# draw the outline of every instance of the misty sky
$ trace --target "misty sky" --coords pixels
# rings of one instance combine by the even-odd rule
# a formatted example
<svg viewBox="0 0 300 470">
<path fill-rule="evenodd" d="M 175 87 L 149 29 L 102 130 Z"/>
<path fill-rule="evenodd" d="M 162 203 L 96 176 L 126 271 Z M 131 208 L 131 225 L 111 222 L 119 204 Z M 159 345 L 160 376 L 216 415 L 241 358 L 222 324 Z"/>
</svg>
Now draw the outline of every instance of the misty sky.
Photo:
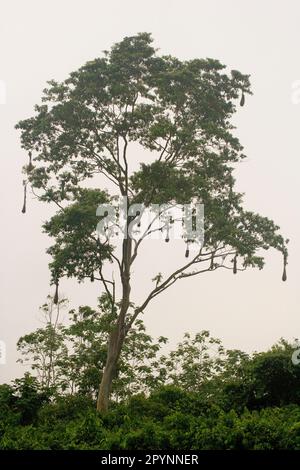
<svg viewBox="0 0 300 470">
<path fill-rule="evenodd" d="M 245 108 L 239 108 L 234 121 L 247 158 L 236 172 L 238 190 L 245 192 L 245 206 L 275 220 L 281 228 L 283 235 L 291 239 L 287 283 L 281 282 L 282 258 L 278 252 L 269 251 L 264 271 L 250 270 L 235 276 L 226 270 L 180 281 L 152 303 L 144 316 L 150 334 L 168 336 L 173 346 L 185 331 L 195 332 L 205 329 L 223 340 L 225 346 L 250 351 L 267 348 L 282 336 L 288 339 L 300 338 L 299 303 L 299 191 L 300 103 L 291 95 L 300 78 L 299 39 L 300 2 L 296 1 L 186 0 L 123 0 L 99 1 L 93 0 L 25 0 L 1 0 L 0 5 L 0 82 L 6 84 L 7 94 L 6 103 L 0 104 L 1 231 L 0 236 L 0 339 L 7 343 L 7 365 L 0 365 L 0 383 L 22 373 L 21 366 L 16 364 L 16 340 L 41 325 L 38 308 L 53 289 L 49 287 L 48 258 L 44 252 L 50 241 L 41 232 L 41 225 L 54 211 L 29 197 L 27 215 L 21 214 L 23 190 L 21 168 L 27 157 L 20 147 L 19 135 L 13 126 L 20 120 L 32 115 L 34 104 L 39 103 L 42 90 L 49 79 L 63 80 L 73 70 L 100 55 L 123 37 L 144 31 L 151 32 L 161 53 L 174 55 L 182 59 L 213 57 L 230 67 L 251 75 L 253 97 L 247 96 Z M 134 274 L 134 296 L 140 301 L 151 286 L 151 278 L 162 270 L 160 262 L 167 270 L 184 257 L 184 246 L 148 243 Z M 70 306 L 95 305 L 100 291 L 90 283 L 78 285 L 75 281 L 62 281 L 61 290 L 70 300 Z M 132 152 L 133 165 L 140 155 Z"/>
</svg>

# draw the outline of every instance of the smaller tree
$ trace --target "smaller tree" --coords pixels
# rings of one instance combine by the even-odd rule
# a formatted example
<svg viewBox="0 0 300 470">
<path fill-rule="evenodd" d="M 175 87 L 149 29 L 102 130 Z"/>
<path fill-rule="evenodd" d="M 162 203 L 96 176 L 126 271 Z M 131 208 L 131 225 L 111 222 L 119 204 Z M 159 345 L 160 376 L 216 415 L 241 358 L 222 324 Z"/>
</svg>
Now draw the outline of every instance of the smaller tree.
<svg viewBox="0 0 300 470">
<path fill-rule="evenodd" d="M 13 384 L 14 396 L 15 402 L 13 408 L 14 411 L 19 414 L 20 424 L 24 425 L 31 423 L 37 416 L 39 410 L 43 404 L 48 402 L 50 397 L 48 391 L 40 387 L 38 380 L 34 377 L 32 377 L 29 373 L 25 373 L 24 377 L 15 380 Z"/>
<path fill-rule="evenodd" d="M 189 333 L 185 333 L 183 341 L 178 344 L 176 349 L 172 351 L 167 355 L 161 357 L 160 363 L 163 368 L 160 373 L 165 375 L 166 382 L 179 387 L 187 391 L 197 391 L 221 370 L 222 360 L 226 353 L 219 339 L 211 337 L 209 331 L 204 331 L 197 333 L 193 338 Z"/>
<path fill-rule="evenodd" d="M 17 361 L 28 366 L 36 373 L 38 381 L 42 387 L 49 388 L 58 389 L 61 384 L 60 366 L 67 357 L 67 347 L 64 341 L 64 329 L 60 319 L 60 310 L 65 307 L 67 302 L 64 298 L 54 304 L 53 298 L 49 295 L 46 303 L 42 305 L 40 309 L 45 326 L 34 331 L 20 338 L 17 344 L 17 348 L 22 357 Z"/>
<path fill-rule="evenodd" d="M 300 367 L 293 364 L 292 360 L 292 355 L 294 350 L 292 345 L 287 340 L 282 339 L 268 351 L 255 354 L 252 361 L 251 366 L 252 379 L 255 387 L 255 403 L 257 407 L 274 406 L 282 406 L 291 403 L 300 404 Z"/>
<path fill-rule="evenodd" d="M 19 361 L 30 366 L 36 375 L 40 386 L 47 388 L 51 388 L 53 392 L 60 394 L 68 393 L 73 394 L 77 393 L 87 395 L 96 400 L 99 383 L 99 371 L 103 370 L 107 355 L 107 345 L 112 323 L 116 314 L 107 295 L 103 294 L 99 300 L 98 310 L 85 305 L 69 311 L 69 323 L 65 326 L 59 319 L 59 309 L 67 302 L 61 299 L 56 306 L 52 298 L 48 296 L 48 302 L 41 307 L 47 321 L 45 327 L 24 336 L 18 341 L 18 349 L 23 356 Z M 158 354 L 163 344 L 168 340 L 161 336 L 156 342 L 146 332 L 142 320 L 138 320 L 132 330 L 128 334 L 115 376 L 114 386 L 112 392 L 112 397 L 116 401 L 126 398 L 133 393 L 146 392 L 158 385 L 162 385 L 158 365 Z M 57 311 L 53 313 L 54 306 Z"/>
</svg>

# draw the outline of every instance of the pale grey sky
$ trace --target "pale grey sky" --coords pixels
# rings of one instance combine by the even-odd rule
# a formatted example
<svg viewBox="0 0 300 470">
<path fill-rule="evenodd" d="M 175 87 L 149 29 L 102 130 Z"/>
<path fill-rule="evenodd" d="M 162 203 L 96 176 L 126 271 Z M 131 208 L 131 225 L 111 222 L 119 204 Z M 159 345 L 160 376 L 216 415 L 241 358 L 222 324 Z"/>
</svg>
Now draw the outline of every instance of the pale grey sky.
<svg viewBox="0 0 300 470">
<path fill-rule="evenodd" d="M 11 379 L 22 372 L 16 362 L 16 342 L 19 337 L 39 326 L 38 309 L 49 292 L 48 260 L 45 250 L 49 242 L 39 227 L 52 211 L 30 199 L 26 216 L 22 215 L 22 181 L 21 168 L 26 156 L 20 148 L 18 132 L 13 129 L 17 121 L 32 115 L 34 104 L 38 103 L 47 79 L 63 80 L 68 74 L 124 37 L 142 31 L 151 32 L 162 53 L 175 55 L 182 59 L 212 57 L 235 69 L 251 74 L 253 97 L 247 97 L 245 107 L 239 109 L 235 120 L 238 135 L 248 157 L 237 170 L 238 188 L 246 193 L 245 203 L 248 208 L 275 219 L 285 236 L 291 239 L 287 283 L 281 283 L 282 257 L 276 252 L 269 253 L 264 271 L 252 270 L 234 276 L 226 271 L 182 281 L 158 298 L 147 311 L 144 318 L 151 334 L 168 336 L 174 345 L 185 331 L 195 332 L 206 328 L 223 340 L 225 346 L 249 351 L 266 348 L 282 336 L 289 339 L 300 336 L 299 305 L 299 191 L 300 104 L 292 102 L 293 83 L 300 79 L 299 40 L 300 3 L 296 0 L 283 1 L 199 0 L 122 0 L 79 0 L 2 0 L 0 4 L 0 80 L 7 85 L 7 104 L 0 104 L 1 183 L 0 188 L 1 223 L 0 242 L 0 339 L 7 343 L 7 365 L 0 365 L 0 382 Z M 141 298 L 154 274 L 161 270 L 159 261 L 165 257 L 165 266 L 171 266 L 176 258 L 174 245 L 166 250 L 164 243 L 160 248 L 148 242 L 142 261 L 135 273 L 137 299 Z M 95 286 L 62 281 L 62 292 L 72 300 L 72 305 L 87 304 L 94 305 L 98 294 Z"/>
</svg>

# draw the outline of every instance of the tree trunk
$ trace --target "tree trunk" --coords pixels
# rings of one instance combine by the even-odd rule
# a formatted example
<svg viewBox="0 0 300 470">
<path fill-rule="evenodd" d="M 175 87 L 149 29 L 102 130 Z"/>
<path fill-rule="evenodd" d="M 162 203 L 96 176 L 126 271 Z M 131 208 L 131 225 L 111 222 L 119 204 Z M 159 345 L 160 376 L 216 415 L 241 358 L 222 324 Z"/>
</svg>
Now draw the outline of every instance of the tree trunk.
<svg viewBox="0 0 300 470">
<path fill-rule="evenodd" d="M 132 241 L 130 238 L 126 238 L 123 242 L 123 259 L 122 265 L 123 269 L 122 276 L 122 298 L 120 312 L 115 326 L 110 335 L 109 339 L 106 364 L 103 373 L 99 389 L 99 392 L 97 402 L 97 410 L 103 413 L 107 412 L 109 404 L 109 400 L 112 383 L 115 373 L 118 361 L 122 348 L 127 331 L 125 319 L 130 303 L 130 292 L 131 288 L 130 283 L 130 264 L 132 248 Z"/>
<path fill-rule="evenodd" d="M 101 381 L 99 389 L 98 397 L 97 402 L 97 410 L 103 413 L 108 412 L 109 400 L 111 389 L 112 382 L 115 375 L 117 364 L 120 354 L 121 350 L 124 340 L 124 335 L 120 329 L 119 323 L 117 324 L 115 329 L 112 332 L 110 336 L 108 345 L 107 358 Z"/>
</svg>

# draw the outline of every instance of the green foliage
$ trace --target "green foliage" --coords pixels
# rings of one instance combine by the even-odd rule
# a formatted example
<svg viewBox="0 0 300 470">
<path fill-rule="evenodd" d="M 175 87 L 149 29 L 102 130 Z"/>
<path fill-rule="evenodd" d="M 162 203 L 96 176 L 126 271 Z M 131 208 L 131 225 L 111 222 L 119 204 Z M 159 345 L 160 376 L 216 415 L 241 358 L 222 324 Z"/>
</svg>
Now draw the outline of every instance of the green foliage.
<svg viewBox="0 0 300 470">
<path fill-rule="evenodd" d="M 235 179 L 233 175 L 235 164 L 243 159 L 242 147 L 235 135 L 231 119 L 236 110 L 236 104 L 241 95 L 251 94 L 249 77 L 235 70 L 229 71 L 216 59 L 196 59 L 181 61 L 175 57 L 158 55 L 149 33 L 142 33 L 122 39 L 101 57 L 87 63 L 61 83 L 51 80 L 44 92 L 41 105 L 35 107 L 35 115 L 18 123 L 17 128 L 21 130 L 21 146 L 30 153 L 30 164 L 24 167 L 28 181 L 38 192 L 37 196 L 41 201 L 55 203 L 59 211 L 43 228 L 56 242 L 48 251 L 53 260 L 50 266 L 54 281 L 62 276 L 74 277 L 80 281 L 96 274 L 106 261 L 111 261 L 114 248 L 109 242 L 96 243 L 96 208 L 99 203 L 112 202 L 117 195 L 126 195 L 131 203 L 141 202 L 145 204 L 187 203 L 196 199 L 205 205 L 205 252 L 199 262 L 205 261 L 207 253 L 214 253 L 215 259 L 210 263 L 213 270 L 224 265 L 220 258 L 234 254 L 239 257 L 239 268 L 255 267 L 262 268 L 264 262 L 261 250 L 272 247 L 283 253 L 286 265 L 287 257 L 286 240 L 279 234 L 277 225 L 267 218 L 242 209 L 242 195 L 234 190 Z M 130 153 L 133 143 L 154 157 L 149 164 L 140 159 L 140 168 L 134 172 Z M 99 175 L 114 184 L 115 191 L 110 194 L 100 189 L 86 189 L 86 182 L 99 185 Z"/>
<path fill-rule="evenodd" d="M 189 333 L 185 333 L 183 342 L 179 343 L 175 351 L 171 351 L 167 356 L 160 357 L 160 368 L 165 366 L 165 374 L 166 380 L 174 385 L 181 387 L 185 390 L 194 391 L 199 391 L 204 383 L 214 376 L 221 366 L 221 358 L 225 353 L 220 341 L 211 337 L 208 331 L 203 331 L 196 334 L 193 339 Z"/>
<path fill-rule="evenodd" d="M 299 403 L 300 375 L 299 369 L 293 365 L 291 359 L 293 348 L 288 342 L 282 340 L 267 352 L 254 354 L 252 357 L 238 350 L 225 350 L 219 340 L 210 336 L 209 332 L 203 331 L 193 336 L 187 333 L 177 347 L 166 354 L 161 354 L 161 349 L 168 339 L 161 337 L 156 342 L 147 334 L 142 320 L 136 320 L 126 339 L 116 371 L 112 394 L 113 400 L 120 402 L 134 395 L 154 393 L 160 386 L 168 384 L 173 387 L 196 394 L 201 397 L 202 405 L 215 403 L 225 410 L 235 409 L 241 411 L 245 406 L 251 410 L 268 406 L 279 406 L 290 403 Z M 35 382 L 51 396 L 77 394 L 96 399 L 100 376 L 106 361 L 108 339 L 115 313 L 108 296 L 104 295 L 99 300 L 99 306 L 97 310 L 86 306 L 69 312 L 69 322 L 64 326 L 60 321 L 59 313 L 67 301 L 61 300 L 58 306 L 54 305 L 50 296 L 42 308 L 46 321 L 45 327 L 24 336 L 18 341 L 18 348 L 22 355 L 22 363 L 30 365 L 36 377 Z M 163 396 L 159 396 L 157 413 L 161 413 L 161 405 L 164 401 Z M 2 390 L 9 395 L 9 390 Z M 171 397 L 167 396 L 170 404 Z"/>
<path fill-rule="evenodd" d="M 64 210 L 52 217 L 50 221 L 45 223 L 43 227 L 45 232 L 51 237 L 55 239 L 55 244 L 46 251 L 52 256 L 53 260 L 50 264 L 50 268 L 52 272 L 53 281 L 64 276 L 71 277 L 75 276 L 81 281 L 85 278 L 89 278 L 100 269 L 105 260 L 110 259 L 111 247 L 98 244 L 97 239 L 94 234 L 98 219 L 96 215 L 96 210 L 99 205 L 109 202 L 108 194 L 100 190 L 84 189 L 79 189 L 74 190 L 75 195 L 73 203 L 68 206 Z"/>
<path fill-rule="evenodd" d="M 141 396 L 128 404 L 115 404 L 107 415 L 101 417 L 95 410 L 92 403 L 77 397 L 63 397 L 55 403 L 43 405 L 35 422 L 19 425 L 12 422 L 6 424 L 0 435 L 0 449 L 50 449 L 55 450 L 78 449 L 136 450 L 140 449 L 185 450 L 282 450 L 287 449 L 300 450 L 300 405 L 287 405 L 280 407 L 267 407 L 260 410 L 224 411 L 218 407 L 206 407 L 198 410 L 191 406 L 183 407 L 183 403 L 192 405 L 195 397 L 188 392 L 167 388 L 160 391 L 165 403 L 158 402 L 158 394 L 146 398 Z M 164 409 L 164 413 L 155 413 L 159 403 Z M 138 404 L 137 410 L 133 404 Z"/>
<path fill-rule="evenodd" d="M 73 346 L 73 350 L 60 372 L 56 372 L 57 379 L 76 364 L 79 372 L 76 382 L 75 373 L 64 380 L 73 380 L 76 385 L 71 394 L 57 387 L 53 393 L 53 388 L 45 386 L 45 382 L 28 374 L 9 385 L 0 385 L 0 449 L 50 449 L 55 450 L 80 449 L 135 450 L 139 449 L 186 450 L 283 450 L 287 449 L 300 450 L 300 399 L 299 390 L 300 368 L 291 363 L 293 348 L 289 342 L 281 340 L 268 351 L 249 355 L 237 350 L 225 351 L 219 340 L 212 338 L 206 330 L 193 336 L 186 333 L 183 340 L 169 355 L 159 355 L 159 342 L 155 344 L 141 322 L 132 331 L 124 352 L 127 356 L 123 359 L 126 367 L 122 369 L 122 360 L 115 385 L 112 406 L 108 413 L 101 415 L 95 411 L 95 394 L 91 393 L 93 382 L 87 371 L 99 368 L 99 358 L 95 357 L 98 345 L 105 357 L 104 333 L 107 329 L 107 318 L 112 314 L 108 300 L 104 297 L 101 301 L 102 314 L 88 307 L 82 307 L 77 311 L 71 311 L 72 321 L 68 327 L 61 327 L 59 331 Z M 48 339 L 40 346 L 45 353 L 46 347 L 53 348 L 53 343 Z M 32 349 L 34 333 L 24 338 L 29 340 Z M 149 369 L 145 373 L 143 363 L 149 360 Z M 128 365 L 138 352 L 131 371 Z M 57 328 L 56 315 L 52 310 L 52 319 Z M 49 334 L 49 323 L 43 330 Z M 86 376 L 81 372 L 85 366 Z M 38 339 L 43 338 L 39 330 Z"/>
<path fill-rule="evenodd" d="M 251 365 L 253 380 L 255 384 L 256 400 L 260 407 L 271 406 L 280 406 L 287 403 L 300 403 L 300 368 L 295 366 L 291 360 L 293 350 L 291 346 L 287 341 L 282 341 L 276 345 L 269 352 L 256 354 Z"/>
<path fill-rule="evenodd" d="M 53 395 L 76 393 L 94 398 L 97 396 L 101 374 L 105 364 L 107 355 L 107 344 L 113 321 L 116 314 L 107 295 L 103 295 L 99 300 L 99 309 L 93 309 L 87 306 L 83 306 L 69 312 L 69 324 L 62 324 L 60 317 L 61 311 L 66 305 L 66 300 L 60 300 L 56 306 L 50 296 L 41 309 L 45 320 L 45 327 L 24 336 L 18 341 L 17 347 L 22 356 L 20 362 L 30 366 L 40 385 Z M 140 320 L 136 320 L 134 327 L 130 330 L 126 338 L 116 373 L 113 389 L 113 398 L 118 401 L 138 392 L 147 391 L 163 383 L 163 371 L 156 370 L 159 351 L 167 339 L 163 337 L 158 338 L 157 343 L 146 333 L 144 323 Z"/>
</svg>

